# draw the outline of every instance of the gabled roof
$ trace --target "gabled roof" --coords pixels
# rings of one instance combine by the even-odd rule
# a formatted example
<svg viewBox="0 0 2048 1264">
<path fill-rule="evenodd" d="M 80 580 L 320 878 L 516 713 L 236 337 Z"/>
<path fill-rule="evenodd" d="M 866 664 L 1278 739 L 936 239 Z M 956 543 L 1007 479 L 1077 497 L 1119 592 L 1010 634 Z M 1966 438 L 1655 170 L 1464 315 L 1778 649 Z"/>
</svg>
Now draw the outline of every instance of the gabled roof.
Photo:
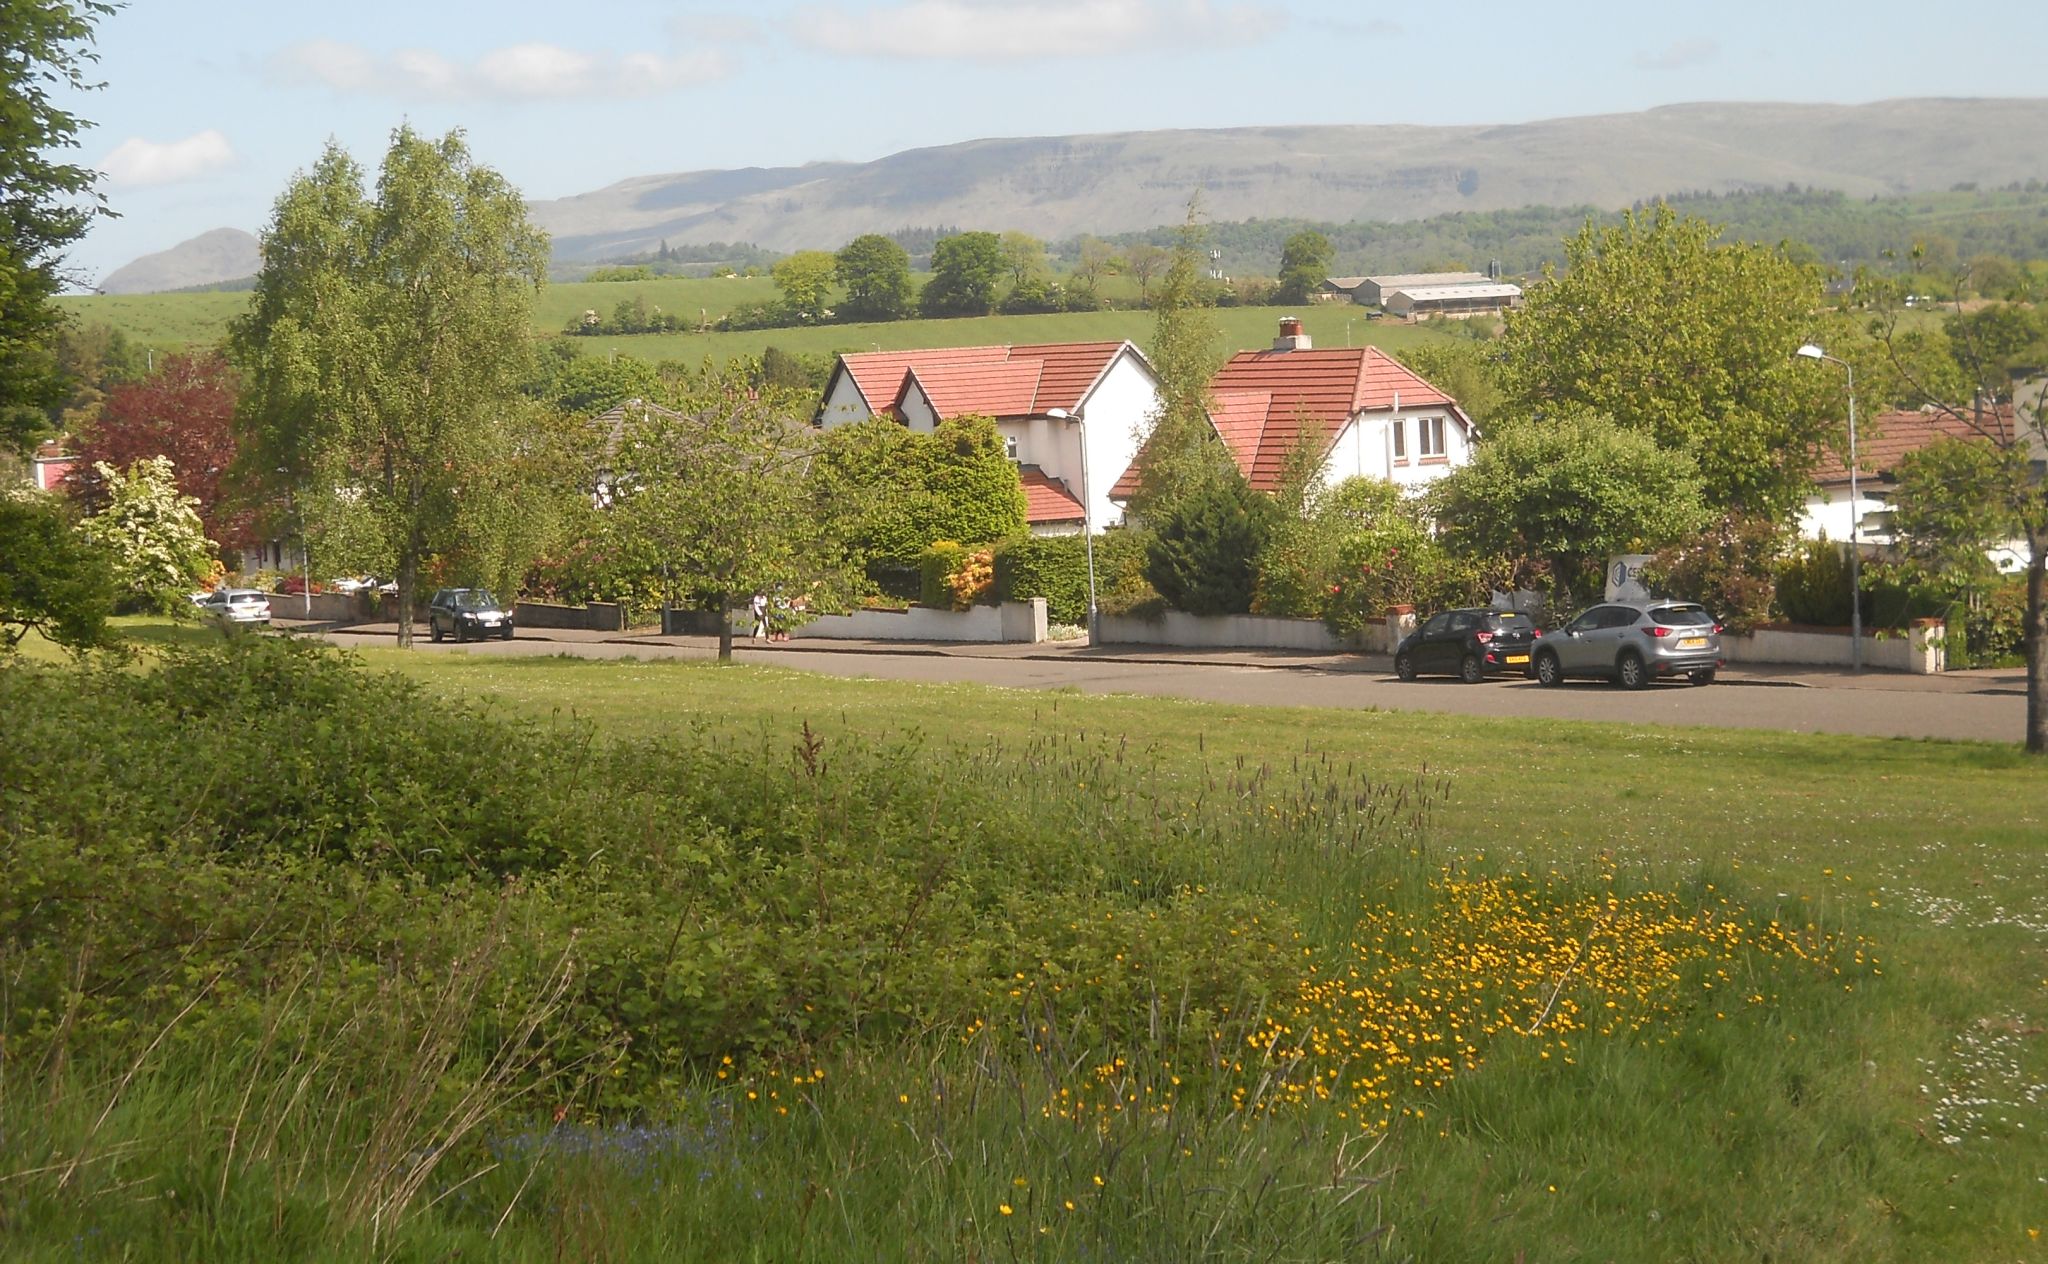
<svg viewBox="0 0 2048 1264">
<path fill-rule="evenodd" d="M 1387 274 L 1363 278 L 1379 286 L 1383 294 L 1390 289 L 1412 286 L 1434 286 L 1480 284 L 1490 282 L 1493 278 L 1485 274 L 1469 271 Z"/>
<path fill-rule="evenodd" d="M 1454 299 L 1497 298 L 1514 298 L 1522 295 L 1521 287 L 1511 283 L 1473 283 L 1456 285 L 1405 285 L 1382 292 L 1384 298 L 1402 295 L 1413 301 L 1424 302 Z"/>
<path fill-rule="evenodd" d="M 1072 495 L 1064 482 L 1046 475 L 1038 465 L 1026 464 L 1019 467 L 1019 473 L 1026 497 L 1027 523 L 1084 522 L 1086 515 L 1082 503 Z"/>
<path fill-rule="evenodd" d="M 1118 355 L 1132 345 L 1123 341 L 1087 342 L 922 349 L 907 351 L 842 354 L 838 366 L 852 378 L 872 413 L 887 414 L 896 406 L 913 375 L 942 419 L 971 413 L 1003 418 L 1042 416 L 1052 408 L 1076 410 Z"/>
<path fill-rule="evenodd" d="M 1376 347 L 1239 352 L 1210 381 L 1213 423 L 1253 488 L 1269 492 L 1278 489 L 1282 464 L 1307 423 L 1318 427 L 1326 450 L 1340 438 L 1349 422 L 1360 413 L 1391 412 L 1397 399 L 1402 409 L 1443 407 L 1463 422 L 1453 399 Z M 1145 455 L 1142 450 L 1109 494 L 1122 501 L 1135 492 Z"/>
<path fill-rule="evenodd" d="M 1858 427 L 1858 479 L 1875 481 L 1889 479 L 1904 457 L 1943 438 L 1991 441 L 2016 437 L 2015 416 L 2010 403 L 1985 408 L 1981 425 L 1972 417 L 1960 417 L 1936 408 L 1888 412 L 1867 420 Z M 1844 454 L 1824 450 L 1814 478 L 1824 486 L 1846 486 L 1849 478 Z"/>
</svg>

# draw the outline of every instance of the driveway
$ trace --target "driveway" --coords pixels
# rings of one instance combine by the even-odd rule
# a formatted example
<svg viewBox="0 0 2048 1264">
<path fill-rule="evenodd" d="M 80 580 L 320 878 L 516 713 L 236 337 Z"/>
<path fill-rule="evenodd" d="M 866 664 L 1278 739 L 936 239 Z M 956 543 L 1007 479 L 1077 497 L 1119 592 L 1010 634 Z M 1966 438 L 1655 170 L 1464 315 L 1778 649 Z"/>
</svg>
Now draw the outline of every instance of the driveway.
<svg viewBox="0 0 2048 1264">
<path fill-rule="evenodd" d="M 1052 645 L 944 645 L 798 641 L 770 646 L 736 642 L 737 660 L 849 677 L 1162 696 L 1249 705 L 1411 710 L 1473 716 L 1542 717 L 1653 725 L 1700 725 L 1889 737 L 2019 742 L 2023 732 L 2025 701 L 2018 672 L 1959 673 L 1936 677 L 1799 668 L 1729 668 L 1715 685 L 1660 684 L 1633 694 L 1599 682 L 1576 682 L 1551 690 L 1520 678 L 1468 685 L 1450 679 L 1398 682 L 1383 659 L 1358 656 Z M 514 641 L 432 645 L 422 636 L 414 646 L 421 653 L 704 659 L 716 653 L 711 639 L 524 629 Z M 354 649 L 392 646 L 396 627 L 373 625 L 348 629 L 304 628 Z"/>
</svg>

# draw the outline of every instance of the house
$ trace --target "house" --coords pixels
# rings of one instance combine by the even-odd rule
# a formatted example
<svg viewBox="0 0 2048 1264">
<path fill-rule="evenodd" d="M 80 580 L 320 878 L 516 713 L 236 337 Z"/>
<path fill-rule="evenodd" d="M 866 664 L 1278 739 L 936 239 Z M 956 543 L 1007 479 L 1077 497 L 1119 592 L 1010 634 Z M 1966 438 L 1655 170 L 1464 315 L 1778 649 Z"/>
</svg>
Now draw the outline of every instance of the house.
<svg viewBox="0 0 2048 1264">
<path fill-rule="evenodd" d="M 1383 309 L 1388 315 L 1414 320 L 1435 316 L 1456 317 L 1494 313 L 1521 306 L 1522 288 L 1510 282 L 1448 285 L 1407 285 L 1383 291 Z"/>
<path fill-rule="evenodd" d="M 1853 508 L 1857 538 L 1866 546 L 1887 546 L 1895 542 L 1888 522 L 1897 469 L 1905 457 L 1944 438 L 1983 441 L 2016 437 L 2018 423 L 2011 403 L 1985 407 L 1981 414 L 1967 419 L 1935 407 L 1888 412 L 1867 420 L 1858 428 L 1857 493 Z M 1846 460 L 1838 453 L 1824 452 L 1815 476 L 1817 488 L 1804 505 L 1799 526 L 1801 536 L 1844 542 L 1851 538 L 1850 482 Z M 2012 540 L 1990 551 L 1992 558 L 2002 571 L 2024 570 L 2030 556 L 2024 540 Z"/>
<path fill-rule="evenodd" d="M 1388 295 L 1397 290 L 1425 287 L 1433 288 L 1492 284 L 1497 279 L 1484 273 L 1464 271 L 1408 274 L 1395 274 L 1362 277 L 1353 289 L 1354 300 L 1360 305 L 1385 308 Z"/>
<path fill-rule="evenodd" d="M 40 445 L 33 459 L 31 475 L 33 485 L 38 491 L 53 492 L 58 490 L 61 483 L 80 466 L 80 458 L 67 452 L 59 442 L 51 440 Z"/>
<path fill-rule="evenodd" d="M 1110 498 L 1107 490 L 1128 467 L 1159 403 L 1158 379 L 1141 353 L 1129 341 L 969 347 L 841 354 L 826 387 L 817 420 L 826 429 L 876 416 L 890 417 L 914 431 L 929 432 L 942 420 L 975 414 L 992 417 L 1018 470 L 1027 501 L 1027 521 L 1034 534 L 1072 534 L 1092 522 L 1097 531 L 1122 521 L 1122 506 Z"/>
<path fill-rule="evenodd" d="M 1278 489 L 1285 459 L 1305 432 L 1314 432 L 1323 450 L 1322 480 L 1326 486 L 1359 476 L 1383 479 L 1412 489 L 1423 486 L 1470 459 L 1474 427 L 1455 400 L 1376 347 L 1316 349 L 1295 318 L 1284 318 L 1272 349 L 1237 353 L 1211 378 L 1212 422 L 1252 487 L 1269 493 Z M 1111 488 L 1110 497 L 1126 503 L 1136 490 L 1142 458 Z"/>
</svg>

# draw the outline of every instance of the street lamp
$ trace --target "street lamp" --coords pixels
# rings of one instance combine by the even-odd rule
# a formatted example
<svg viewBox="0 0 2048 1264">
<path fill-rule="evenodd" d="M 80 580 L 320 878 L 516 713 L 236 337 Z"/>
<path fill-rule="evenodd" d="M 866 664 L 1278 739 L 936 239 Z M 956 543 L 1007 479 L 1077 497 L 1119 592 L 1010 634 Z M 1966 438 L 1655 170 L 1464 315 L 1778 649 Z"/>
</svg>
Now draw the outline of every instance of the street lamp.
<svg viewBox="0 0 2048 1264">
<path fill-rule="evenodd" d="M 1084 541 L 1088 578 L 1088 598 L 1087 629 L 1091 650 L 1099 645 L 1099 615 L 1096 576 L 1093 554 L 1092 494 L 1090 483 L 1085 422 L 1079 410 L 1071 411 L 1057 407 L 1047 410 L 1047 417 L 1056 420 L 1070 420 L 1075 423 L 1080 446 L 1082 495 L 1084 514 Z"/>
<path fill-rule="evenodd" d="M 1863 666 L 1862 623 L 1860 604 L 1860 547 L 1859 532 L 1860 502 L 1857 462 L 1856 413 L 1853 364 L 1827 354 L 1818 344 L 1808 343 L 1797 348 L 1795 355 L 1802 358 L 1832 363 L 1841 366 L 1847 374 L 1850 505 L 1850 535 L 1851 551 L 1849 556 L 1852 604 L 1852 671 L 1860 672 Z"/>
</svg>

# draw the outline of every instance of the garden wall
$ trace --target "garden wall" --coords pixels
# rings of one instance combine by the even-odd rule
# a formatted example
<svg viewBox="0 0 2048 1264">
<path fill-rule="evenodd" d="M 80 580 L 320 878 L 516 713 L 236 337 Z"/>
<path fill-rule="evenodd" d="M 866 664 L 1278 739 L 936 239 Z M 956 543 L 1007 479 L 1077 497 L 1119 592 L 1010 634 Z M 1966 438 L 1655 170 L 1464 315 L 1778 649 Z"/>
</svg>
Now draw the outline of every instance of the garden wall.
<svg viewBox="0 0 2048 1264">
<path fill-rule="evenodd" d="M 1390 654 L 1392 644 L 1385 625 L 1371 625 L 1350 636 L 1337 636 L 1322 621 L 1253 615 L 1200 616 L 1169 610 L 1157 618 L 1103 614 L 1100 618 L 1100 642 L 1104 645 L 1139 645 L 1218 649 L 1276 649 L 1326 653 L 1358 652 Z"/>
<path fill-rule="evenodd" d="M 1038 643 L 1047 640 L 1046 602 L 1042 597 L 996 605 L 976 605 L 963 612 L 919 606 L 898 610 L 861 610 L 846 614 L 820 616 L 791 630 L 792 639 L 836 639 L 897 641 Z M 751 616 L 742 611 L 734 626 L 741 633 L 751 631 Z"/>
<path fill-rule="evenodd" d="M 515 625 L 520 627 L 604 631 L 623 631 L 627 627 L 623 607 L 617 603 L 588 603 L 578 606 L 519 601 L 514 611 Z"/>
<path fill-rule="evenodd" d="M 1730 664 L 1763 664 L 1850 667 L 1853 658 L 1850 629 L 1779 625 L 1760 627 L 1744 635 L 1722 634 L 1723 655 Z M 1945 670 L 1944 623 L 1937 619 L 1919 619 L 1910 624 L 1906 635 L 1878 637 L 1866 632 L 1863 645 L 1863 663 L 1868 668 L 1920 674 L 1937 674 Z"/>
</svg>

